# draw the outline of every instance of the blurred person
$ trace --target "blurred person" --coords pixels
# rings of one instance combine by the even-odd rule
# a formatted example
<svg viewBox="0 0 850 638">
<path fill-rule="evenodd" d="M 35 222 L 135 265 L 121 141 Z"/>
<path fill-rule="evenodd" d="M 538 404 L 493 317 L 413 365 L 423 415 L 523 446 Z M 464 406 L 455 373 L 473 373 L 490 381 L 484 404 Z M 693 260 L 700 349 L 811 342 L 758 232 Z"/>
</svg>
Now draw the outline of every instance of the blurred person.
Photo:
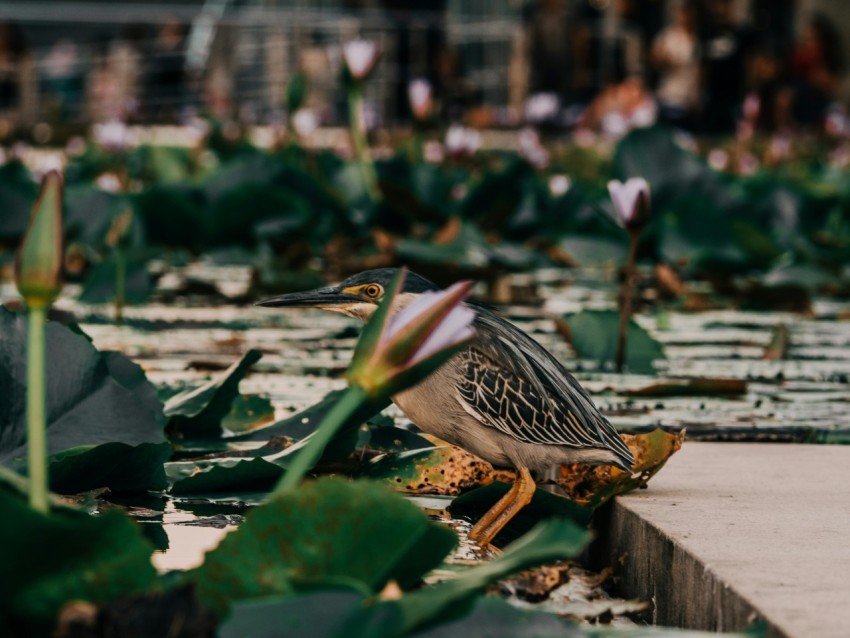
<svg viewBox="0 0 850 638">
<path fill-rule="evenodd" d="M 656 93 L 659 105 L 661 119 L 679 127 L 691 128 L 699 100 L 699 45 L 696 27 L 696 10 L 691 0 L 683 0 L 674 10 L 671 23 L 658 34 L 652 44 L 650 55 L 651 64 L 660 73 Z"/>
<path fill-rule="evenodd" d="M 738 112 L 746 90 L 746 68 L 751 46 L 751 36 L 749 30 L 736 24 L 734 18 L 732 0 L 709 0 L 709 20 L 703 36 L 701 49 L 703 61 L 701 66 L 702 88 L 702 125 L 705 132 L 712 134 L 721 134 L 730 133 L 735 130 Z"/>
<path fill-rule="evenodd" d="M 22 124 L 30 124 L 36 116 L 37 75 L 35 61 L 28 44 L 17 24 L 9 20 L 0 20 L 0 119 L 5 123 L 3 134 L 8 133 L 11 127 Z"/>
<path fill-rule="evenodd" d="M 806 126 L 818 125 L 822 122 L 830 104 L 834 99 L 840 82 L 844 64 L 841 48 L 840 36 L 836 28 L 824 15 L 816 13 L 812 15 L 803 28 L 800 39 L 791 56 L 791 69 L 795 82 L 793 113 L 797 122 Z"/>
</svg>

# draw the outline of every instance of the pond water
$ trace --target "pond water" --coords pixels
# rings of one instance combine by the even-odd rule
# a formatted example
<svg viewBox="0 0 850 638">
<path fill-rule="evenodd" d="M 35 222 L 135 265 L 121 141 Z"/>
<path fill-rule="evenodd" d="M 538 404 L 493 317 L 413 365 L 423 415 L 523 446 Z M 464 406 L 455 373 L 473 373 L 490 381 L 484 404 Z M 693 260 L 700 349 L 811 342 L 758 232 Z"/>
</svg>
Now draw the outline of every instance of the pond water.
<svg viewBox="0 0 850 638">
<path fill-rule="evenodd" d="M 585 309 L 613 309 L 616 289 L 612 270 L 550 270 L 538 272 L 533 283 L 543 303 L 503 307 L 501 312 L 544 344 L 577 375 L 620 430 L 642 430 L 656 427 L 687 428 L 688 438 L 751 440 L 847 440 L 850 429 L 850 303 L 817 299 L 811 316 L 772 312 L 753 312 L 730 309 L 691 313 L 659 308 L 638 314 L 635 319 L 665 346 L 667 360 L 659 363 L 656 375 L 618 374 L 598 369 L 594 361 L 580 361 L 556 328 L 553 317 Z M 268 395 L 279 418 L 317 402 L 330 390 L 344 387 L 343 375 L 361 326 L 344 316 L 309 310 L 274 310 L 205 299 L 186 299 L 180 306 L 155 301 L 144 306 L 126 308 L 124 325 L 112 324 L 112 306 L 82 306 L 66 296 L 56 306 L 73 314 L 100 350 L 119 350 L 141 365 L 153 383 L 172 386 L 197 384 L 229 366 L 251 347 L 264 354 L 240 386 L 241 393 Z M 139 519 L 154 524 L 168 549 L 157 553 L 155 564 L 160 570 L 187 569 L 201 562 L 203 553 L 236 527 L 247 508 L 256 503 L 251 495 L 225 495 L 211 500 L 172 499 L 160 503 L 158 515 Z M 710 377 L 746 381 L 745 392 L 738 395 L 630 396 L 626 394 L 666 379 L 696 379 Z M 200 274 L 219 285 L 224 297 L 243 295 L 250 280 L 241 269 L 205 267 Z M 786 358 L 768 359 L 764 355 L 780 324 L 788 331 Z M 459 564 L 483 558 L 481 549 L 464 542 L 452 560 Z M 584 601 L 606 600 L 590 574 Z M 436 497 L 416 502 L 429 510 L 441 511 L 450 500 Z M 465 534 L 466 523 L 439 518 Z M 405 418 L 392 406 L 387 412 L 400 423 Z"/>
</svg>

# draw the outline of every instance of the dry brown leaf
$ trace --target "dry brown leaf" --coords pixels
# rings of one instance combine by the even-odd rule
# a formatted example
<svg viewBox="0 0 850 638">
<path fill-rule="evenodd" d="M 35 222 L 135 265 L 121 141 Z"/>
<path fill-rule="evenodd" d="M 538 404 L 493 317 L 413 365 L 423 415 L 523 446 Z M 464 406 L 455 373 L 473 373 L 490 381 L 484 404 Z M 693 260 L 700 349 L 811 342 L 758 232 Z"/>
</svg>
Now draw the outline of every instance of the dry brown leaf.
<svg viewBox="0 0 850 638">
<path fill-rule="evenodd" d="M 555 482 L 567 492 L 567 496 L 581 505 L 594 507 L 599 506 L 613 496 L 646 486 L 650 478 L 661 469 L 669 457 L 681 448 L 686 432 L 667 432 L 660 429 L 644 434 L 619 434 L 633 453 L 635 460 L 631 474 L 613 466 L 592 466 L 579 463 L 561 466 L 561 477 Z"/>
</svg>

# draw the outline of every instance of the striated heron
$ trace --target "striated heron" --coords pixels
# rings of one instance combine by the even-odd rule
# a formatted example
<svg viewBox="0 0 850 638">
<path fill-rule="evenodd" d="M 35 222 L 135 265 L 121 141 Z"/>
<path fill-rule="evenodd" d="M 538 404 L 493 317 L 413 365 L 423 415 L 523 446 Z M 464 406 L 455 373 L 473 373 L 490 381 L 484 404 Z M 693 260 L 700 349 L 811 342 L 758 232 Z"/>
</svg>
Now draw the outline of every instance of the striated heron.
<svg viewBox="0 0 850 638">
<path fill-rule="evenodd" d="M 474 341 L 421 383 L 392 397 L 393 402 L 423 431 L 463 448 L 499 467 L 515 468 L 518 477 L 509 491 L 475 525 L 468 536 L 486 546 L 517 512 L 530 502 L 536 488 L 531 472 L 542 472 L 558 465 L 578 462 L 599 465 L 612 465 L 629 471 L 634 460 L 630 451 L 575 378 L 545 348 L 527 334 L 485 307 L 470 303 L 476 312 Z M 360 272 L 336 286 L 288 294 L 259 302 L 260 307 L 313 307 L 337 312 L 366 321 L 372 314 L 398 271 L 392 267 Z M 424 292 L 440 290 L 435 284 L 410 271 L 394 308 L 395 312 Z"/>
</svg>

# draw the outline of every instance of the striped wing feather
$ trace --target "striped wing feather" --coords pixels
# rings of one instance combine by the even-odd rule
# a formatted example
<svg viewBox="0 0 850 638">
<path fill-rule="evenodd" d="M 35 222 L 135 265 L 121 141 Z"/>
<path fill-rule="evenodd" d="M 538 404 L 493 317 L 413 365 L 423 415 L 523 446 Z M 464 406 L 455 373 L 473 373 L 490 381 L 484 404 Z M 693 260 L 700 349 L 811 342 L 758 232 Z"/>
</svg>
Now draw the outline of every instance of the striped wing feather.
<svg viewBox="0 0 850 638">
<path fill-rule="evenodd" d="M 525 443 L 562 445 L 581 448 L 590 447 L 610 450 L 628 467 L 634 462 L 631 452 L 605 417 L 601 415 L 589 396 L 574 377 L 542 346 L 522 331 L 485 308 L 477 307 L 476 325 L 478 337 L 472 346 L 459 355 L 462 377 L 459 389 L 461 397 L 480 418 L 481 422 Z"/>
</svg>

